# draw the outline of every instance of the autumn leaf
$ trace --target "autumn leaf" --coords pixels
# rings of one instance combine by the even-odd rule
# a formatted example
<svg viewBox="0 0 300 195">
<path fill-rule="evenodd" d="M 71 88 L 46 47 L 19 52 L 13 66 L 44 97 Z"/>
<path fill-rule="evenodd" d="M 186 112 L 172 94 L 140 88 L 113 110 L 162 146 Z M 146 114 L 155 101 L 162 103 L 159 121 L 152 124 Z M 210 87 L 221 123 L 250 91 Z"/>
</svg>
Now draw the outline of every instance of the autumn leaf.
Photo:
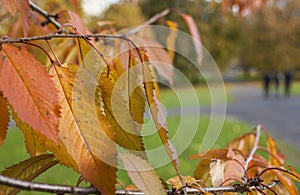
<svg viewBox="0 0 300 195">
<path fill-rule="evenodd" d="M 57 130 L 59 114 L 59 104 L 57 95 L 57 91 L 54 87 L 54 85 L 44 67 L 35 59 L 33 55 L 28 52 L 23 48 L 18 48 L 12 45 L 6 44 L 2 46 L 3 66 L 1 70 L 0 77 L 1 89 L 4 95 L 17 113 L 21 120 L 29 124 L 33 128 L 39 131 L 58 145 L 58 139 Z"/>
<path fill-rule="evenodd" d="M 227 155 L 228 151 L 228 149 L 212 149 L 210 150 L 201 152 L 197 154 L 193 155 L 188 158 L 193 159 L 205 159 L 210 160 L 214 158 L 219 159 L 223 159 L 221 160 L 228 159 Z"/>
<path fill-rule="evenodd" d="M 245 173 L 244 167 L 245 165 L 245 161 L 244 157 L 240 155 L 235 153 L 231 147 L 229 145 L 227 156 L 228 160 L 225 161 L 224 181 L 229 181 L 224 184 L 230 184 L 235 180 L 241 182 L 243 182 L 242 178 L 244 177 Z"/>
<path fill-rule="evenodd" d="M 218 187 L 222 185 L 224 181 L 224 162 L 222 160 L 218 159 L 212 159 L 210 163 L 210 171 L 209 171 L 212 181 L 212 183 L 214 187 Z"/>
<path fill-rule="evenodd" d="M 55 159 L 52 154 L 43 154 L 39 156 L 33 157 L 18 164 L 12 166 L 6 169 L 1 173 L 2 175 L 21 180 L 27 181 L 31 181 L 41 174 L 42 173 L 49 169 L 58 163 Z M 17 194 L 20 190 L 21 189 L 13 188 L 4 185 L 0 185 L 0 192 L 2 192 L 5 194 L 10 195 Z"/>
<path fill-rule="evenodd" d="M 193 39 L 193 43 L 194 45 L 197 58 L 197 63 L 199 66 L 202 62 L 203 54 L 201 41 L 200 34 L 198 30 L 198 28 L 195 21 L 194 20 L 192 16 L 184 13 L 179 12 L 178 14 L 181 16 L 187 25 L 191 35 Z"/>
<path fill-rule="evenodd" d="M 76 13 L 70 10 L 64 10 L 59 13 L 59 17 L 58 21 L 63 24 L 64 23 L 69 23 L 73 25 L 76 28 L 77 32 L 85 34 L 91 34 L 91 33 L 88 29 L 84 23 L 83 19 Z"/>
<path fill-rule="evenodd" d="M 285 187 L 289 194 L 298 194 L 298 191 L 291 177 L 287 175 L 280 171 L 280 170 L 279 170 L 274 169 L 270 170 L 280 181 L 284 187 Z"/>
<path fill-rule="evenodd" d="M 47 152 L 48 151 L 52 152 L 54 156 L 59 162 L 61 164 L 67 167 L 71 167 L 76 171 L 78 171 L 77 165 L 74 160 L 67 151 L 65 147 L 59 139 L 59 145 L 56 144 L 51 140 L 47 138 L 38 131 L 32 129 L 29 125 L 22 121 L 14 111 L 12 111 L 13 118 L 16 123 L 16 125 L 22 132 L 24 136 L 26 149 L 28 153 L 29 153 L 31 157 L 37 156 Z"/>
<path fill-rule="evenodd" d="M 194 171 L 193 175 L 197 180 L 201 180 L 205 182 L 207 182 L 209 178 L 210 162 L 212 161 L 208 160 L 201 160 L 196 167 Z"/>
<path fill-rule="evenodd" d="M 281 151 L 279 151 L 275 141 L 271 136 L 267 135 L 267 149 L 269 153 L 269 163 L 273 166 L 282 166 L 284 162 L 284 155 L 279 152 Z"/>
<path fill-rule="evenodd" d="M 123 90 L 119 87 L 114 85 L 117 83 L 116 76 L 113 69 L 105 69 L 99 80 L 99 85 L 101 92 L 100 96 L 103 100 L 104 107 L 104 111 L 106 114 L 107 119 L 111 125 L 115 133 L 116 143 L 125 148 L 134 152 L 139 152 L 134 154 L 136 154 L 144 158 L 146 158 L 144 151 L 144 147 L 141 135 L 141 123 L 143 120 L 143 115 L 137 116 L 140 113 L 144 114 L 144 101 L 145 101 L 143 97 L 133 97 L 134 99 L 132 103 L 127 102 L 122 94 Z M 136 112 L 130 111 L 131 106 L 135 106 L 134 110 L 140 108 L 140 110 Z M 143 98 L 141 99 L 135 99 L 137 98 Z M 138 95 L 134 92 L 132 93 Z"/>
<path fill-rule="evenodd" d="M 78 166 L 79 171 L 87 181 L 89 181 L 100 191 L 104 194 L 112 194 L 115 192 L 116 174 L 116 165 L 117 163 L 115 147 L 113 143 L 113 136 L 109 125 L 106 121 L 105 117 L 101 115 L 98 116 L 95 111 L 95 100 L 90 96 L 81 81 L 74 84 L 75 74 L 71 72 L 66 68 L 57 66 L 53 66 L 50 71 L 59 93 L 60 101 L 62 106 L 59 130 L 59 137 L 69 153 L 75 160 Z M 75 87 L 80 96 L 73 96 L 74 90 Z"/>
<path fill-rule="evenodd" d="M 174 53 L 175 49 L 175 45 L 177 33 L 177 23 L 173 22 L 174 21 L 167 20 L 166 23 L 170 28 L 168 37 L 167 38 L 167 47 L 169 56 L 172 62 L 173 60 L 174 62 L 174 57 L 175 57 Z"/>
<path fill-rule="evenodd" d="M 147 54 L 149 58 L 149 60 L 153 66 L 157 71 L 158 75 L 159 75 L 171 84 L 173 84 L 174 70 L 173 64 L 172 60 L 165 49 L 164 46 L 157 41 L 152 39 L 135 35 L 130 37 L 139 48 L 142 48 L 147 51 Z M 121 49 L 120 53 L 122 54 L 127 52 L 131 49 L 126 42 L 122 41 L 121 44 Z M 124 61 L 126 64 L 126 57 L 122 58 L 122 62 Z M 128 55 L 121 55 L 124 56 L 130 56 Z M 130 66 L 125 66 L 128 67 Z"/>
<path fill-rule="evenodd" d="M 144 86 L 147 100 L 149 107 L 151 112 L 152 118 L 154 122 L 161 140 L 176 172 L 179 177 L 182 178 L 182 182 L 184 185 L 184 178 L 182 177 L 178 168 L 179 161 L 178 160 L 178 156 L 175 148 L 172 144 L 169 139 L 167 123 L 166 118 L 164 115 L 162 107 L 160 102 L 158 98 L 159 96 L 159 91 L 158 86 L 155 80 L 155 78 L 154 71 L 149 63 L 149 60 L 144 51 L 141 50 L 140 52 L 143 62 L 143 74 L 145 82 Z"/>
<path fill-rule="evenodd" d="M 4 95 L 0 92 L 0 123 L 0 146 L 2 145 L 5 139 L 8 126 L 9 122 L 9 113 L 6 100 L 5 99 L 3 96 Z"/>
<path fill-rule="evenodd" d="M 129 176 L 136 186 L 142 191 L 146 194 L 165 194 L 165 192 L 162 184 L 156 172 L 147 161 L 133 154 L 129 153 L 118 153 L 118 154 L 124 165 L 125 170 L 126 169 Z"/>
<path fill-rule="evenodd" d="M 174 177 L 173 177 L 167 180 L 167 184 L 168 184 L 172 186 L 172 189 L 179 189 L 183 187 L 183 186 L 181 182 L 181 178 L 177 176 L 176 176 Z M 190 176 L 183 176 L 186 183 L 186 184 L 190 185 L 196 182 L 196 179 L 194 177 Z"/>
<path fill-rule="evenodd" d="M 233 150 L 236 149 L 242 152 L 243 156 L 249 156 L 250 153 L 254 145 L 255 141 L 256 138 L 255 133 L 251 132 L 246 134 L 245 134 L 239 137 L 234 139 L 234 140 L 230 142 L 230 148 L 231 146 Z"/>
</svg>

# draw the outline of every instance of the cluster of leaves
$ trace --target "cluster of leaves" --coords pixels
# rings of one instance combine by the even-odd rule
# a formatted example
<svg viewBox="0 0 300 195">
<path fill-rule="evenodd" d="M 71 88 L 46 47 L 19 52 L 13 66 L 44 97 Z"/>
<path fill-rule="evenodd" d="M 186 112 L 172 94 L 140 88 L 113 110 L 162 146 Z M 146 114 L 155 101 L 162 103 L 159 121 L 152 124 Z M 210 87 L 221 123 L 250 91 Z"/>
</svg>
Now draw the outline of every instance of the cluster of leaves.
<svg viewBox="0 0 300 195">
<path fill-rule="evenodd" d="M 194 172 L 194 177 L 208 185 L 219 186 L 235 186 L 241 192 L 246 192 L 249 194 L 255 194 L 259 193 L 264 194 L 298 194 L 298 191 L 293 180 L 300 182 L 300 176 L 291 166 L 285 165 L 285 159 L 283 154 L 281 154 L 274 139 L 264 130 L 266 137 L 257 132 L 253 131 L 235 139 L 229 143 L 227 149 L 213 149 L 202 153 L 196 154 L 190 157 L 192 159 L 201 159 Z M 278 185 L 273 188 L 269 188 L 267 185 L 273 181 L 279 181 L 283 185 Z M 228 192 L 224 194 L 238 194 L 233 192 Z M 267 192 L 263 192 L 263 189 L 267 189 Z M 256 131 L 261 131 L 257 127 Z"/>
<path fill-rule="evenodd" d="M 138 38 L 134 41 L 122 36 L 105 36 L 113 39 L 104 39 L 99 42 L 89 39 L 86 34 L 90 33 L 79 16 L 75 12 L 64 11 L 59 14 L 60 21 L 75 25 L 76 29 L 68 29 L 69 34 L 73 39 L 58 39 L 51 42 L 45 38 L 37 44 L 29 41 L 23 43 L 39 48 L 30 52 L 28 47 L 9 44 L 2 44 L 0 54 L 0 145 L 4 142 L 11 114 L 16 124 L 23 132 L 26 143 L 26 148 L 31 158 L 7 169 L 1 174 L 23 180 L 30 181 L 39 175 L 58 163 L 70 167 L 80 174 L 103 194 L 114 194 L 117 181 L 116 171 L 119 164 L 123 164 L 133 182 L 138 189 L 148 194 L 165 194 L 164 183 L 148 162 L 141 132 L 146 104 L 148 104 L 159 135 L 178 177 L 168 182 L 177 190 L 198 181 L 189 176 L 183 177 L 179 171 L 176 151 L 170 142 L 168 135 L 168 129 L 159 98 L 159 92 L 154 69 L 171 83 L 172 79 L 172 70 L 163 70 L 151 61 L 167 59 L 171 62 L 175 54 L 171 51 L 166 51 L 157 46 L 156 49 L 137 47 L 134 42 L 159 44 L 153 40 Z M 195 172 L 195 178 L 206 181 L 207 175 L 211 176 L 213 186 L 233 185 L 232 178 L 241 186 L 248 190 L 252 187 L 263 186 L 262 179 L 266 181 L 279 179 L 283 183 L 285 188 L 278 187 L 278 192 L 285 190 L 293 195 L 297 191 L 291 179 L 284 174 L 287 174 L 298 181 L 299 177 L 293 169 L 289 171 L 279 167 L 283 165 L 283 157 L 279 152 L 273 139 L 269 135 L 267 139 L 268 162 L 263 156 L 252 154 L 253 148 L 263 149 L 254 141 L 258 138 L 253 132 L 233 141 L 226 150 L 212 150 L 204 154 L 198 154 L 193 157 L 202 159 Z M 21 25 L 15 25 L 14 29 L 23 28 L 24 36 L 32 34 L 37 28 L 28 28 L 31 24 L 28 19 L 29 1 L 2 1 L 3 7 L 13 15 L 19 10 L 21 14 Z M 176 25 L 169 20 L 168 24 L 172 29 L 168 38 L 169 48 L 173 48 L 174 44 Z M 6 194 L 15 194 L 19 190 L 5 186 L 0 186 L 0 191 Z M 193 23 L 191 17 L 181 13 L 181 17 L 189 23 Z M 111 53 L 112 47 L 119 52 L 112 57 L 103 53 Z M 52 32 L 50 27 L 43 26 L 44 32 Z M 195 25 L 190 25 L 192 34 L 196 32 Z M 61 27 L 59 32 L 66 31 L 66 25 Z M 200 186 L 196 185 L 197 189 L 207 194 Z M 46 56 L 50 61 L 49 65 L 42 56 Z M 245 158 L 251 160 L 246 167 Z M 118 145 L 127 151 L 117 149 Z M 106 42 L 113 41 L 112 46 Z"/>
</svg>

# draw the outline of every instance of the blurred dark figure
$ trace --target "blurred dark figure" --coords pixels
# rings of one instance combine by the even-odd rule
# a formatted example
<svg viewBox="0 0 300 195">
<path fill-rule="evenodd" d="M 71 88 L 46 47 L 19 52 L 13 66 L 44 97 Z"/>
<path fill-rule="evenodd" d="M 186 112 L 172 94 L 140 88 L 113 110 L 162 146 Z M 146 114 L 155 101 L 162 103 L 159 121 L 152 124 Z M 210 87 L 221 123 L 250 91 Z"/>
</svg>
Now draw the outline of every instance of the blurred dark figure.
<svg viewBox="0 0 300 195">
<path fill-rule="evenodd" d="M 278 72 L 274 72 L 272 76 L 272 78 L 274 82 L 275 96 L 276 97 L 278 98 L 279 96 L 279 91 L 280 81 Z"/>
<path fill-rule="evenodd" d="M 270 76 L 269 72 L 265 72 L 263 75 L 263 81 L 264 91 L 264 95 L 265 97 L 269 97 L 270 82 L 271 78 L 270 80 Z"/>
<path fill-rule="evenodd" d="M 292 80 L 292 75 L 291 71 L 286 71 L 284 72 L 285 86 L 285 96 L 288 97 L 290 96 L 290 91 Z"/>
</svg>

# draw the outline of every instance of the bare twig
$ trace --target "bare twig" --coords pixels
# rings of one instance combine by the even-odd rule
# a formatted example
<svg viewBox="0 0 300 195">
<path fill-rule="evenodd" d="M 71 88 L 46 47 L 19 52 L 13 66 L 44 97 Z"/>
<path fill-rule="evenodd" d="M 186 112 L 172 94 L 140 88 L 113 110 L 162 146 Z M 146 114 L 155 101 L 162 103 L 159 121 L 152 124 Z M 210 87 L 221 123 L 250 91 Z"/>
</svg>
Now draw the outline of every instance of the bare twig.
<svg viewBox="0 0 300 195">
<path fill-rule="evenodd" d="M 0 44 L 11 43 L 21 43 L 33 41 L 42 40 L 48 40 L 58 38 L 81 38 L 85 39 L 94 38 L 114 38 L 123 39 L 129 41 L 131 41 L 123 35 L 99 34 L 61 34 L 53 33 L 55 34 L 50 34 L 46 35 L 29 37 L 12 39 L 6 36 L 0 39 Z"/>
<path fill-rule="evenodd" d="M 102 194 L 93 187 L 80 187 L 60 185 L 47 184 L 32 182 L 25 181 L 11 178 L 6 176 L 0 175 L 0 184 L 24 190 L 32 191 L 47 192 L 61 194 L 67 193 L 76 194 Z M 226 186 L 222 187 L 218 187 L 202 188 L 203 191 L 211 193 L 234 192 L 243 192 L 247 189 L 240 188 L 236 186 Z M 136 191 L 119 190 L 114 194 L 119 195 L 144 195 L 144 193 Z M 267 185 L 263 186 L 249 187 L 254 190 L 260 189 L 258 190 L 264 190 L 268 188 L 271 188 L 279 184 L 279 181 L 274 181 Z M 203 194 L 203 192 L 193 188 L 187 188 L 186 190 L 187 194 Z M 166 194 L 173 194 L 174 192 L 170 190 L 166 190 Z"/>
<path fill-rule="evenodd" d="M 261 124 L 258 124 L 256 127 L 256 137 L 252 150 L 251 150 L 249 155 L 247 159 L 246 160 L 245 165 L 244 167 L 246 171 L 248 167 L 250 162 L 253 158 L 253 156 L 258 148 L 259 140 L 260 140 L 261 130 Z"/>
<path fill-rule="evenodd" d="M 46 21 L 46 23 L 51 23 L 58 29 L 60 29 L 62 25 L 58 22 L 56 21 L 54 16 L 49 14 L 49 13 L 41 8 L 31 1 L 29 1 L 30 6 L 32 10 L 37 12 L 44 17 L 45 17 Z"/>
</svg>

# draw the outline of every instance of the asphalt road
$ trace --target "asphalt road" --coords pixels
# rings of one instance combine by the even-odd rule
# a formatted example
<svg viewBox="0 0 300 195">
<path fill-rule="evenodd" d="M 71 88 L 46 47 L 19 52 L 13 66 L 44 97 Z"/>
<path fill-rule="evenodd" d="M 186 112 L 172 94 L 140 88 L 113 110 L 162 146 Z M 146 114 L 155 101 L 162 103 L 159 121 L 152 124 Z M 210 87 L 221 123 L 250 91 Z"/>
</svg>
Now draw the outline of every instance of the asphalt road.
<svg viewBox="0 0 300 195">
<path fill-rule="evenodd" d="M 246 84 L 240 84 L 238 85 L 233 85 L 231 91 L 232 96 L 236 100 L 231 104 L 227 104 L 227 115 L 236 117 L 241 120 L 254 125 L 259 123 L 263 125 L 275 138 L 278 138 L 286 143 L 294 146 L 300 150 L 300 96 L 291 95 L 289 98 L 282 96 L 276 97 L 272 95 L 268 98 L 263 97 L 261 90 L 258 86 Z"/>
</svg>

